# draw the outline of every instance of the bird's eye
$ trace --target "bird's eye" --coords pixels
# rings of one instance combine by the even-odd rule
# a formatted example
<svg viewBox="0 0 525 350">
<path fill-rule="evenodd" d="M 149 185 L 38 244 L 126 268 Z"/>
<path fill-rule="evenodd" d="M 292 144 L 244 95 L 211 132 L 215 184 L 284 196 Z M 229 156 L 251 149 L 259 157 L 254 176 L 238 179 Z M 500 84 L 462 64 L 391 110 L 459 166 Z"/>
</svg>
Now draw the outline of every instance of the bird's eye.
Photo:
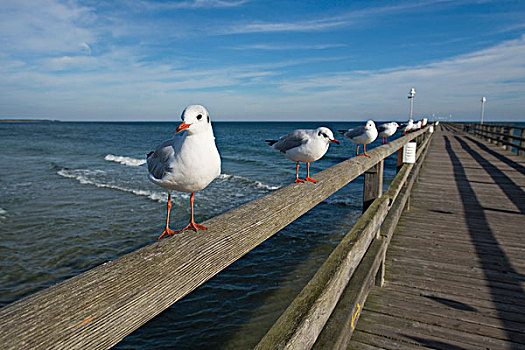
<svg viewBox="0 0 525 350">
<path fill-rule="evenodd" d="M 202 119 L 202 115 L 200 114 L 199 115 L 198 114 L 196 118 L 198 119 L 196 120 L 201 120 Z"/>
</svg>

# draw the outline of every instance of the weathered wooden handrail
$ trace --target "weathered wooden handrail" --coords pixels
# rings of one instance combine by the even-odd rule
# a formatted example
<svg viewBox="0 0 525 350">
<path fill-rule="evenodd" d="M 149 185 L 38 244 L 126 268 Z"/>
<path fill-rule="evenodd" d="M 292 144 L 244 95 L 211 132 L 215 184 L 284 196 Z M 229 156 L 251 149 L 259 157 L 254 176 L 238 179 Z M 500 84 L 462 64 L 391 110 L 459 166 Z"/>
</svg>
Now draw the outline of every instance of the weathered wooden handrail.
<svg viewBox="0 0 525 350">
<path fill-rule="evenodd" d="M 362 157 L 351 158 L 316 174 L 319 183 L 291 184 L 205 222 L 208 232 L 190 232 L 156 242 L 94 268 L 86 272 L 10 304 L 0 309 L 0 342 L 5 349 L 29 349 L 80 348 L 98 349 L 109 348 L 221 271 L 235 261 L 351 181 L 410 141 L 426 132 L 427 128 L 369 151 L 370 158 Z"/>
<path fill-rule="evenodd" d="M 378 233 L 393 204 L 401 191 L 413 165 L 409 164 L 403 166 L 385 194 L 374 201 L 358 221 L 346 235 L 313 277 L 289 306 L 259 343 L 255 349 L 310 349 L 315 343 L 320 333 L 321 333 L 347 285 L 374 239 L 379 237 Z M 418 156 L 426 149 L 430 135 L 420 145 Z M 386 251 L 386 246 L 381 245 L 382 252 Z M 337 327 L 345 327 L 340 323 Z M 319 348 L 332 348 L 332 346 Z"/>
<path fill-rule="evenodd" d="M 525 155 L 525 127 L 522 127 L 510 125 L 503 125 L 488 123 L 483 124 L 477 123 L 446 123 L 449 125 L 459 130 L 461 127 L 465 131 L 494 143 L 499 146 L 503 146 L 504 149 L 515 148 L 518 155 Z M 514 135 L 514 130 L 520 130 L 520 136 Z M 519 144 L 512 142 L 512 140 L 519 141 Z"/>
</svg>

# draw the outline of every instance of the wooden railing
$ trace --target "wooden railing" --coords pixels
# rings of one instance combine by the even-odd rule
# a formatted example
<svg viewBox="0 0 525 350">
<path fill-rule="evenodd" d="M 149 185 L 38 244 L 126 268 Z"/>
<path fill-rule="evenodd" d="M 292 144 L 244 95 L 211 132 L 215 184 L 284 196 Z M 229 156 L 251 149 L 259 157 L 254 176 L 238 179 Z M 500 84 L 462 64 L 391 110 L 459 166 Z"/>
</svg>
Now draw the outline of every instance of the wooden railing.
<svg viewBox="0 0 525 350">
<path fill-rule="evenodd" d="M 409 188 L 405 184 L 415 165 L 404 164 L 385 194 L 381 197 L 382 179 L 379 168 L 384 159 L 411 141 L 428 135 L 418 151 L 420 156 L 431 135 L 426 128 L 369 151 L 370 158 L 364 157 L 351 158 L 316 174 L 317 183 L 292 184 L 206 221 L 207 232 L 190 232 L 156 242 L 15 302 L 0 309 L 0 344 L 7 349 L 102 349 L 111 347 L 151 319 L 217 274 L 222 270 L 360 175 L 365 171 L 365 202 L 375 198 L 363 216 L 335 250 L 313 279 L 279 320 L 279 325 L 288 322 L 276 334 L 275 325 L 261 342 L 259 348 L 283 348 L 282 344 L 308 346 L 313 345 L 350 279 L 366 252 L 373 248 L 384 255 L 386 238 L 379 234 L 379 228 L 398 220 L 390 219 L 394 210 L 400 211 L 397 198 Z"/>
<path fill-rule="evenodd" d="M 471 133 L 479 137 L 504 148 L 511 151 L 515 151 L 518 155 L 525 155 L 525 127 L 520 127 L 511 125 L 487 123 L 482 124 L 478 123 L 451 123 L 450 125 L 454 126 L 466 132 Z M 520 135 L 516 135 L 517 132 Z"/>
</svg>

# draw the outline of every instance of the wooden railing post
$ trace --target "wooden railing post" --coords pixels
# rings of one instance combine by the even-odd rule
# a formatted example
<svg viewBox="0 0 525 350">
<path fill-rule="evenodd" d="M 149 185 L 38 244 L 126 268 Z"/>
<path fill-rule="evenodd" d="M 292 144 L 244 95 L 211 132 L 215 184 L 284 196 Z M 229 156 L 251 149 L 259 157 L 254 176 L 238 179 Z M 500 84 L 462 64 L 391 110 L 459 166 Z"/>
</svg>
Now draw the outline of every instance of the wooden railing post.
<svg viewBox="0 0 525 350">
<path fill-rule="evenodd" d="M 521 147 L 525 146 L 525 129 L 521 129 L 521 134 L 520 147 Z M 523 155 L 523 151 L 522 149 L 518 149 L 518 156 L 522 156 Z"/>
<path fill-rule="evenodd" d="M 513 143 L 513 138 L 509 136 L 514 136 L 514 128 L 509 128 L 508 131 L 506 139 L 507 142 L 512 143 Z M 511 146 L 507 144 L 505 148 L 512 152 L 512 146 Z"/>
<path fill-rule="evenodd" d="M 384 286 L 385 276 L 385 269 L 386 253 L 386 249 L 385 249 L 382 254 L 380 265 L 376 275 L 375 282 L 376 286 L 382 287 Z"/>
<path fill-rule="evenodd" d="M 498 140 L 497 144 L 498 146 L 502 146 L 504 145 L 503 141 L 504 141 L 503 135 L 498 135 Z M 498 131 L 502 134 L 504 134 L 505 130 L 505 127 L 503 126 L 498 129 L 501 131 Z"/>
<path fill-rule="evenodd" d="M 382 160 L 364 173 L 364 180 L 363 203 L 363 212 L 365 212 L 375 199 L 381 197 L 383 189 L 383 177 L 384 161 Z"/>
</svg>

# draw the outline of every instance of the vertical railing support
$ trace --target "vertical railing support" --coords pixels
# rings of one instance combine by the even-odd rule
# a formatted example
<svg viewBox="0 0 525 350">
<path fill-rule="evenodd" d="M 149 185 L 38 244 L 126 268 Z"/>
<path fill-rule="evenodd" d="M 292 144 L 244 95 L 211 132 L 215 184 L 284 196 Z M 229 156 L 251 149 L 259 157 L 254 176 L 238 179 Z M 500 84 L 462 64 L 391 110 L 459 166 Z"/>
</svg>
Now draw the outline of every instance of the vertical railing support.
<svg viewBox="0 0 525 350">
<path fill-rule="evenodd" d="M 384 161 L 382 160 L 364 173 L 364 180 L 363 203 L 363 213 L 370 206 L 375 199 L 381 197 L 383 189 L 383 175 Z"/>
<path fill-rule="evenodd" d="M 525 129 L 521 129 L 521 134 L 520 147 L 521 147 L 525 146 Z M 522 149 L 518 149 L 518 155 L 521 156 L 523 155 L 523 151 Z"/>
<path fill-rule="evenodd" d="M 385 276 L 385 269 L 386 253 L 386 249 L 382 252 L 382 256 L 379 268 L 376 274 L 375 281 L 376 286 L 382 287 L 384 286 Z"/>
<path fill-rule="evenodd" d="M 504 145 L 505 144 L 501 141 L 504 141 L 504 139 L 503 135 L 498 135 L 497 137 L 498 139 L 497 146 L 501 146 L 500 147 Z M 505 127 L 503 126 L 499 128 L 499 132 L 502 134 L 504 134 L 505 130 Z"/>
<path fill-rule="evenodd" d="M 513 143 L 513 138 L 509 137 L 510 136 L 514 136 L 514 128 L 508 128 L 508 132 L 507 134 L 506 141 L 509 143 Z M 507 144 L 505 148 L 512 152 L 512 146 L 511 146 Z"/>
</svg>

